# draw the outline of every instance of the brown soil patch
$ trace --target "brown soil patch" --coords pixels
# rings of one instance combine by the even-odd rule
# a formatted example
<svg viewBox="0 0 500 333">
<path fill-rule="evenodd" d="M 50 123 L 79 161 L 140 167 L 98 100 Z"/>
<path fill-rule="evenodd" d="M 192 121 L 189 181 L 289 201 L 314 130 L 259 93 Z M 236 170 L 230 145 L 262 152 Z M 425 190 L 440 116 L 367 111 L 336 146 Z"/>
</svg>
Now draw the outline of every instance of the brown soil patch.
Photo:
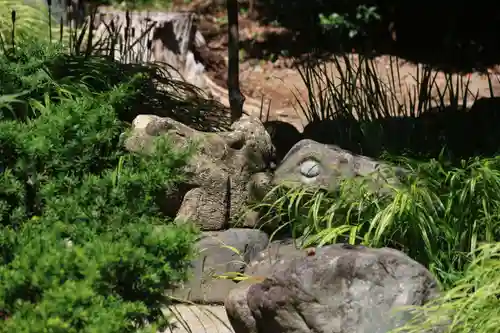
<svg viewBox="0 0 500 333">
<path fill-rule="evenodd" d="M 242 92 L 246 97 L 250 97 L 264 102 L 264 109 L 270 108 L 269 119 L 277 119 L 289 122 L 300 128 L 306 123 L 305 117 L 296 111 L 297 107 L 297 97 L 303 99 L 307 97 L 307 90 L 299 73 L 294 66 L 294 59 L 284 54 L 266 54 L 266 49 L 259 48 L 250 52 L 258 54 L 259 60 L 243 51 L 239 54 L 241 59 L 240 70 L 240 81 Z M 207 42 L 209 48 L 200 51 L 199 57 L 207 67 L 209 77 L 221 87 L 226 88 L 227 35 L 226 14 L 223 7 L 213 5 L 214 0 L 196 0 L 186 5 L 183 0 L 178 0 L 175 8 L 193 10 L 199 14 L 199 28 Z M 280 43 L 279 34 L 285 36 L 287 32 L 278 27 L 269 25 L 265 26 L 245 14 L 240 14 L 239 23 L 240 27 L 240 41 L 242 45 L 258 45 L 264 42 L 269 38 L 269 34 L 273 35 L 272 43 Z M 479 73 L 464 74 L 470 78 L 469 89 L 471 93 L 468 99 L 472 100 L 476 92 L 479 97 L 490 97 L 490 89 L 488 84 L 487 75 Z M 403 82 L 412 90 L 415 85 L 416 65 L 408 62 L 399 61 L 399 71 Z M 381 78 L 387 78 L 390 69 L 388 56 L 380 56 L 375 59 L 376 67 Z M 500 82 L 497 78 L 497 70 L 491 70 L 494 95 L 500 95 Z M 443 74 L 439 74 L 436 83 L 442 91 L 445 87 L 446 81 Z M 329 63 L 332 75 L 336 76 L 338 72 L 333 64 Z M 403 100 L 407 91 L 399 91 L 400 96 Z M 290 40 L 284 37 L 282 42 L 290 44 Z"/>
</svg>

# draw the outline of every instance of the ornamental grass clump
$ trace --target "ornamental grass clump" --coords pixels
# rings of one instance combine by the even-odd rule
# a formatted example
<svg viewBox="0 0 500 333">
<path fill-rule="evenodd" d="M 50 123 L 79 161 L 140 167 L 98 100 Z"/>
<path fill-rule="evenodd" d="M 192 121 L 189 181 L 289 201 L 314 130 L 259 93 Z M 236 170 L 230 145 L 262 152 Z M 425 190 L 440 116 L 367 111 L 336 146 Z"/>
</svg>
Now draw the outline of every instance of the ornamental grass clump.
<svg viewBox="0 0 500 333">
<path fill-rule="evenodd" d="M 322 245 L 343 241 L 377 247 L 387 246 L 399 249 L 426 266 L 446 285 L 452 282 L 469 263 L 469 253 L 475 251 L 481 242 L 493 242 L 499 239 L 500 215 L 500 158 L 482 159 L 477 158 L 463 163 L 461 168 L 453 167 L 442 161 L 432 160 L 426 163 L 412 163 L 407 160 L 405 166 L 411 173 L 399 186 L 386 186 L 385 191 L 374 191 L 365 179 L 344 179 L 339 191 L 332 193 L 319 189 L 278 187 L 268 194 L 270 203 L 260 205 L 270 213 L 266 218 L 272 219 L 274 224 L 283 224 L 293 229 L 295 235 L 304 237 L 304 246 L 315 245 Z"/>
<path fill-rule="evenodd" d="M 442 295 L 422 307 L 410 307 L 404 310 L 410 310 L 413 315 L 413 319 L 405 325 L 390 332 L 393 333 L 441 332 L 446 333 L 467 333 L 471 332 L 482 333 L 490 332 L 495 333 L 500 331 L 498 323 L 500 302 L 499 298 L 500 290 L 500 242 L 481 244 L 475 251 L 470 253 L 470 263 L 454 286 L 444 291 Z"/>
<path fill-rule="evenodd" d="M 341 186 L 336 191 L 307 187 L 293 187 L 283 184 L 273 189 L 259 206 L 267 213 L 264 218 L 270 223 L 290 230 L 303 246 L 322 245 L 338 242 L 347 242 L 377 247 L 388 246 L 401 250 L 430 269 L 444 286 L 450 286 L 461 277 L 470 263 L 470 253 L 474 253 L 482 242 L 492 243 L 500 240 L 500 158 L 462 157 L 461 152 L 448 150 L 450 135 L 445 129 L 428 139 L 417 121 L 433 109 L 432 116 L 451 107 L 459 111 L 451 114 L 449 119 L 462 119 L 468 105 L 478 97 L 469 88 L 470 78 L 439 73 L 424 66 L 417 66 L 413 84 L 408 84 L 408 78 L 402 79 L 397 61 L 390 59 L 387 77 L 381 76 L 375 60 L 363 56 L 345 55 L 336 58 L 330 66 L 319 62 L 305 63 L 301 69 L 302 76 L 308 91 L 308 103 L 301 103 L 301 109 L 311 122 L 325 122 L 327 133 L 333 137 L 332 141 L 324 140 L 348 149 L 356 145 L 354 152 L 385 160 L 409 171 L 399 184 L 386 184 L 382 191 L 371 186 L 370 177 L 340 180 Z M 444 88 L 436 83 L 439 74 L 446 79 Z M 429 117 L 426 125 L 440 119 Z"/>
<path fill-rule="evenodd" d="M 385 153 L 426 159 L 438 156 L 445 146 L 446 153 L 457 160 L 472 156 L 465 149 L 467 145 L 464 141 L 463 132 L 482 134 L 479 129 L 470 128 L 471 115 L 466 112 L 477 98 L 479 92 L 470 90 L 470 76 L 438 72 L 424 65 L 415 65 L 412 72 L 401 72 L 402 60 L 392 57 L 377 59 L 355 54 L 344 54 L 333 58 L 328 62 L 312 58 L 302 62 L 298 68 L 308 93 L 305 100 L 297 96 L 298 112 L 303 113 L 308 122 L 304 134 L 312 139 L 327 143 L 333 143 L 351 151 L 378 158 Z M 487 76 L 492 95 L 492 77 Z"/>
</svg>

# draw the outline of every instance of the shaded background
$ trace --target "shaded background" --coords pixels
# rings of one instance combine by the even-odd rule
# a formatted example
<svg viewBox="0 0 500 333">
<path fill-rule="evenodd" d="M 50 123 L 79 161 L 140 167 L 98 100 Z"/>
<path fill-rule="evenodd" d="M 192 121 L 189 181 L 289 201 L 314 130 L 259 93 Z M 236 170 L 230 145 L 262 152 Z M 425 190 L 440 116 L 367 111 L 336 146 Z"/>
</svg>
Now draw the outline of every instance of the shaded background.
<svg viewBox="0 0 500 333">
<path fill-rule="evenodd" d="M 485 3 L 458 1 L 453 2 L 435 1 L 380 1 L 276 0 L 258 0 L 255 6 L 258 19 L 267 23 L 275 21 L 294 32 L 298 44 L 305 48 L 315 47 L 327 51 L 339 51 L 354 48 L 359 51 L 373 51 L 377 54 L 385 54 L 396 55 L 412 61 L 424 63 L 447 70 L 460 71 L 481 70 L 485 67 L 495 65 L 500 62 L 500 38 L 497 37 L 500 30 L 500 3 L 494 2 Z M 334 12 L 354 17 L 358 5 L 375 6 L 382 20 L 360 25 L 365 35 L 350 40 L 346 34 L 339 35 L 338 31 L 325 33 L 319 23 L 319 14 L 326 14 Z M 389 29 L 392 24 L 397 39 L 394 41 Z"/>
</svg>

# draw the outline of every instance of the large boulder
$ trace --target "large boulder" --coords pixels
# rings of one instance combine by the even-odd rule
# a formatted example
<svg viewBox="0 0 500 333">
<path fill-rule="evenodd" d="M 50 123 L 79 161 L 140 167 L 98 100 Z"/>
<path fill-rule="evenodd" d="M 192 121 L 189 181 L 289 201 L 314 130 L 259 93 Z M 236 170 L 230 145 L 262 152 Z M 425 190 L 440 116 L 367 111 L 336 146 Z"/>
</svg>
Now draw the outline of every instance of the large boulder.
<svg viewBox="0 0 500 333">
<path fill-rule="evenodd" d="M 196 151 L 190 159 L 186 168 L 186 181 L 179 186 L 179 191 L 159 200 L 165 214 L 176 216 L 177 221 L 194 221 L 202 230 L 209 231 L 224 230 L 240 220 L 236 218 L 246 214 L 246 204 L 253 199 L 253 192 L 257 192 L 261 185 L 269 181 L 270 176 L 266 176 L 270 161 L 273 159 L 274 149 L 269 135 L 260 121 L 255 118 L 244 116 L 231 126 L 231 131 L 215 133 L 198 131 L 170 118 L 151 115 L 140 115 L 133 121 L 131 134 L 125 139 L 125 146 L 129 151 L 140 152 L 151 152 L 155 136 L 166 135 L 179 148 L 185 147 L 193 143 L 197 145 Z M 250 217 L 242 220 L 242 226 L 255 227 L 258 222 L 258 215 L 247 213 Z"/>
<path fill-rule="evenodd" d="M 246 276 L 254 277 L 258 279 L 263 279 L 271 274 L 279 265 L 288 265 L 293 260 L 299 258 L 307 257 L 308 250 L 302 249 L 297 245 L 293 239 L 285 239 L 283 240 L 275 240 L 271 241 L 266 249 L 254 256 L 252 260 L 247 264 L 244 272 Z M 251 279 L 247 282 L 252 283 L 256 280 L 255 279 Z"/>
<path fill-rule="evenodd" d="M 192 264 L 192 276 L 184 285 L 174 291 L 173 295 L 177 298 L 200 304 L 223 304 L 230 291 L 236 287 L 237 283 L 231 279 L 227 279 L 221 278 L 225 275 L 237 273 L 243 274 L 246 268 L 249 264 L 257 259 L 257 255 L 262 252 L 268 247 L 269 239 L 266 233 L 256 229 L 231 228 L 225 231 L 203 232 L 202 237 L 198 242 L 196 246 L 200 254 Z"/>
<path fill-rule="evenodd" d="M 387 183 L 395 185 L 399 183 L 400 178 L 405 174 L 404 170 L 372 159 L 368 157 L 354 154 L 337 146 L 333 145 L 324 144 L 308 139 L 303 139 L 293 146 L 275 171 L 273 182 L 277 185 L 304 185 L 329 189 L 334 191 L 338 188 L 340 180 L 348 178 L 372 176 L 373 184 L 378 188 L 383 187 Z"/>
<path fill-rule="evenodd" d="M 387 248 L 377 249 L 339 244 L 316 249 L 303 254 L 297 253 L 295 259 L 276 260 L 270 272 L 262 282 L 251 284 L 244 284 L 232 290 L 225 302 L 226 311 L 235 333 L 374 333 L 384 333 L 403 324 L 410 318 L 408 313 L 398 309 L 404 306 L 421 305 L 427 302 L 438 294 L 437 282 L 428 270 L 399 251 Z"/>
</svg>

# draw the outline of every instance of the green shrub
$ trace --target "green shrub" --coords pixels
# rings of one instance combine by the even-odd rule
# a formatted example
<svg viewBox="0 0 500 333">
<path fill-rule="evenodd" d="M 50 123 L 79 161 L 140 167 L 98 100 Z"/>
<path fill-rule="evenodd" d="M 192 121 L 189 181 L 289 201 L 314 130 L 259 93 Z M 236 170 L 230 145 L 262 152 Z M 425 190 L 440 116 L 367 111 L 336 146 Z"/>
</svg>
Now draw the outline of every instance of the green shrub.
<svg viewBox="0 0 500 333">
<path fill-rule="evenodd" d="M 30 109 L 26 102 L 31 99 L 40 100 L 50 96 L 52 101 L 60 97 L 62 90 L 52 78 L 46 67 L 47 62 L 52 60 L 62 53 L 62 48 L 56 45 L 51 45 L 46 43 L 20 42 L 20 47 L 15 49 L 10 48 L 3 51 L 3 55 L 0 59 L 0 94 L 5 103 L 0 103 L 0 115 L 3 119 L 7 118 L 14 119 L 24 119 L 36 116 L 35 110 Z"/>
<path fill-rule="evenodd" d="M 41 46 L 23 50 L 21 42 L 15 54 L 1 53 L 0 58 L 0 68 L 13 79 L 0 81 L 0 92 L 16 96 L 17 101 L 6 99 L 0 110 L 4 116 L 0 121 L 0 313 L 0 332 L 155 332 L 169 324 L 161 310 L 170 303 L 164 292 L 186 279 L 193 253 L 192 247 L 197 233 L 191 226 L 175 226 L 161 214 L 156 199 L 171 189 L 183 178 L 182 169 L 190 155 L 190 150 L 178 151 L 165 139 L 159 140 L 153 155 L 130 154 L 123 149 L 120 138 L 128 127 L 119 117 L 134 108 L 139 100 L 151 92 L 151 69 L 147 67 L 131 76 L 119 72 L 120 66 L 106 58 L 89 57 L 87 64 L 82 58 L 65 56 L 62 52 Z M 115 76 L 100 80 L 90 63 L 116 69 Z M 57 71 L 54 62 L 63 58 L 74 70 Z M 22 110 L 28 117 L 12 117 L 10 112 Z"/>
<path fill-rule="evenodd" d="M 363 28 L 368 23 L 382 19 L 377 13 L 377 8 L 374 6 L 368 6 L 363 4 L 357 6 L 355 15 L 351 15 L 347 13 L 343 14 L 335 13 L 331 13 L 327 15 L 319 14 L 320 25 L 327 30 L 337 29 L 340 35 L 346 31 L 349 38 L 353 38 L 359 35 L 365 35 L 366 33 Z"/>
</svg>

